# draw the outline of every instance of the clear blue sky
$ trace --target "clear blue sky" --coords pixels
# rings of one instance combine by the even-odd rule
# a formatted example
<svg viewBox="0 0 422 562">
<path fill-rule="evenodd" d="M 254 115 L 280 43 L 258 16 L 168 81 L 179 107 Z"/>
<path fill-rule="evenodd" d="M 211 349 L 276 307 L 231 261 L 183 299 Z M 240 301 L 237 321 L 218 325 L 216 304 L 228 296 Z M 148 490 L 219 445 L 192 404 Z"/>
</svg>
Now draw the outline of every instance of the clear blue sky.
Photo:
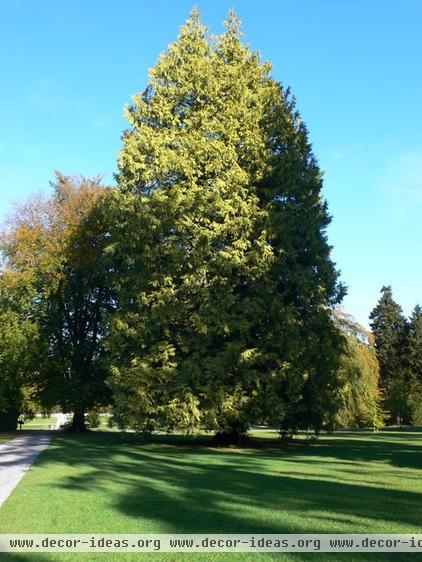
<svg viewBox="0 0 422 562">
<path fill-rule="evenodd" d="M 234 7 L 243 22 L 247 42 L 273 64 L 273 75 L 285 85 L 290 85 L 309 129 L 316 155 L 325 174 L 325 193 L 333 219 L 329 232 L 335 259 L 350 290 L 343 306 L 364 325 L 383 284 L 391 284 L 395 295 L 407 314 L 417 302 L 422 302 L 422 0 L 200 0 L 195 3 L 201 9 L 203 21 L 217 34 L 229 8 Z M 35 190 L 47 188 L 56 168 L 66 174 L 104 175 L 112 183 L 121 132 L 126 127 L 122 110 L 132 94 L 145 88 L 148 68 L 154 65 L 158 55 L 177 37 L 178 29 L 190 13 L 194 0 L 71 0 L 0 0 L 0 195 L 0 218 L 6 215 L 12 199 L 22 199 Z"/>
</svg>

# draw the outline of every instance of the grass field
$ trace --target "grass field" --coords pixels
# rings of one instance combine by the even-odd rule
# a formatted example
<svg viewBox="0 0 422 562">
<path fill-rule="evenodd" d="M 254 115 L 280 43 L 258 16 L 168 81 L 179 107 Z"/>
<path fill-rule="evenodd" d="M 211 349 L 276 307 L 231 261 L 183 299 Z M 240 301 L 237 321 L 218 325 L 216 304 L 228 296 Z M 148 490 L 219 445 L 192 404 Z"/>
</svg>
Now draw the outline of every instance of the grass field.
<svg viewBox="0 0 422 562">
<path fill-rule="evenodd" d="M 341 432 L 312 441 L 305 440 L 278 446 L 275 440 L 245 449 L 219 448 L 164 438 L 150 442 L 130 434 L 93 432 L 84 436 L 56 435 L 49 449 L 42 454 L 22 482 L 0 510 L 0 532 L 55 533 L 151 533 L 155 532 L 298 533 L 422 533 L 422 433 L 415 431 L 373 433 Z M 148 554 L 95 554 L 3 555 L 2 559 L 25 560 L 102 560 L 279 560 L 417 560 L 407 554 L 352 555 L 326 554 L 243 555 L 239 554 L 168 555 L 157 553 L 152 556 Z"/>
<path fill-rule="evenodd" d="M 26 420 L 21 429 L 28 430 L 55 429 L 56 425 L 56 418 L 53 414 L 53 416 L 43 417 L 36 417 L 31 420 Z"/>
</svg>

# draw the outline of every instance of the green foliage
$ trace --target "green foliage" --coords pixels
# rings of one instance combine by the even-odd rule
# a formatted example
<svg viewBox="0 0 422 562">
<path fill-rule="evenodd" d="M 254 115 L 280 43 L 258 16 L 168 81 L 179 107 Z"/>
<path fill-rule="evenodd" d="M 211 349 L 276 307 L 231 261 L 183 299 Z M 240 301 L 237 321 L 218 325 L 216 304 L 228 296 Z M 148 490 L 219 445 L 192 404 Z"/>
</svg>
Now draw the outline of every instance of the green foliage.
<svg viewBox="0 0 422 562">
<path fill-rule="evenodd" d="M 113 226 L 109 250 L 117 290 L 118 310 L 113 322 L 109 348 L 115 360 L 111 379 L 117 424 L 143 431 L 182 428 L 188 431 L 199 425 L 221 432 L 243 433 L 251 420 L 319 429 L 334 419 L 338 360 L 342 340 L 327 309 L 343 297 L 324 231 L 330 220 L 321 194 L 322 178 L 307 138 L 307 132 L 289 94 L 269 76 L 270 67 L 241 43 L 240 23 L 231 12 L 223 35 L 211 40 L 195 11 L 181 31 L 179 39 L 160 57 L 144 93 L 136 96 L 126 114 L 131 128 L 123 136 L 124 146 L 119 159 L 119 187 L 111 198 L 109 223 Z"/>
<path fill-rule="evenodd" d="M 409 371 L 406 367 L 407 325 L 400 306 L 393 299 L 391 287 L 384 286 L 381 291 L 381 296 L 377 305 L 370 315 L 372 331 L 374 335 L 376 352 L 380 368 L 380 383 L 385 396 L 385 407 L 389 411 L 391 420 L 398 423 L 409 422 L 411 418 L 411 407 L 409 401 L 409 392 L 410 386 Z"/>
<path fill-rule="evenodd" d="M 34 382 L 36 371 L 34 364 L 38 358 L 37 352 L 39 337 L 38 326 L 32 315 L 34 307 L 32 303 L 33 294 L 26 277 L 15 271 L 4 271 L 0 276 L 0 430 L 16 430 L 17 420 L 20 414 L 31 415 L 37 407 Z"/>
<path fill-rule="evenodd" d="M 422 308 L 418 305 L 416 305 L 409 320 L 406 356 L 407 358 L 407 365 L 412 377 L 413 381 L 416 382 L 422 383 Z"/>
<path fill-rule="evenodd" d="M 93 429 L 99 427 L 101 422 L 100 417 L 99 411 L 95 410 L 91 410 L 86 417 L 86 420 L 89 426 L 89 428 Z"/>
<path fill-rule="evenodd" d="M 340 394 L 341 405 L 336 417 L 336 426 L 341 427 L 372 427 L 379 430 L 383 425 L 384 414 L 381 407 L 381 394 L 378 386 L 379 378 L 379 367 L 372 335 L 362 327 L 351 317 L 338 310 L 335 317 L 347 341 L 347 345 L 341 359 L 340 376 L 343 383 Z"/>
<path fill-rule="evenodd" d="M 10 342 L 13 338 L 24 337 L 28 330 L 33 330 L 37 338 L 36 345 L 31 345 L 27 365 L 32 374 L 44 407 L 50 408 L 59 403 L 64 411 L 74 411 L 79 425 L 84 425 L 83 412 L 103 402 L 108 403 L 108 393 L 103 381 L 107 373 L 103 343 L 107 329 L 103 318 L 110 305 L 111 291 L 106 282 L 106 272 L 103 262 L 103 251 L 106 241 L 106 232 L 101 210 L 106 191 L 97 179 L 68 178 L 58 174 L 51 198 L 35 197 L 18 209 L 4 231 L 2 241 L 3 267 L 2 282 L 4 288 L 6 314 L 16 316 L 6 349 L 28 349 L 27 339 L 14 346 Z M 5 359 L 9 369 L 16 373 L 15 365 L 23 359 L 10 357 Z"/>
<path fill-rule="evenodd" d="M 412 313 L 409 324 L 407 347 L 407 367 L 409 371 L 409 376 L 411 380 L 410 393 L 409 400 L 412 411 L 412 422 L 417 425 L 422 425 L 422 308 L 417 304 Z"/>
</svg>

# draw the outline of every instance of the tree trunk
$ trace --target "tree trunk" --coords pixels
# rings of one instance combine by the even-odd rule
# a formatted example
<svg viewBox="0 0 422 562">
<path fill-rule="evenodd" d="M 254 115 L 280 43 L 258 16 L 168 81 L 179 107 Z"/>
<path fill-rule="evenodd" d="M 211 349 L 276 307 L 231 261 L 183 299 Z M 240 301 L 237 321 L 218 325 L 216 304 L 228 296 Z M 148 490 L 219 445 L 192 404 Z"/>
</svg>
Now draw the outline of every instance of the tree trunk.
<svg viewBox="0 0 422 562">
<path fill-rule="evenodd" d="M 83 408 L 75 408 L 72 421 L 71 430 L 71 431 L 75 433 L 79 433 L 85 431 L 86 431 L 85 418 L 84 413 L 85 415 L 85 413 Z"/>
<path fill-rule="evenodd" d="M 17 427 L 17 423 L 19 415 L 19 411 L 12 411 L 0 412 L 0 431 L 15 431 Z"/>
<path fill-rule="evenodd" d="M 231 423 L 216 432 L 213 439 L 214 443 L 222 445 L 242 445 L 247 444 L 249 440 L 248 433 L 248 426 L 242 422 L 238 420 L 231 420 Z"/>
</svg>

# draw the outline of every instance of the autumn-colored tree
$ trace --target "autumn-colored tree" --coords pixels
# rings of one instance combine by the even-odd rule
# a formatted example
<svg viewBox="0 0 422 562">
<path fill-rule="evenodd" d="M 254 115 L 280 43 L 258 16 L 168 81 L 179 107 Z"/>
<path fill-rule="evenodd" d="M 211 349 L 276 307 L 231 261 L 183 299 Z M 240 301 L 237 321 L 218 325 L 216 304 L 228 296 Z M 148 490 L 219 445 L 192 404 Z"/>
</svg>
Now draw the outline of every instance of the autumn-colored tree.
<svg viewBox="0 0 422 562">
<path fill-rule="evenodd" d="M 329 308 L 343 297 L 324 232 L 330 220 L 321 193 L 322 179 L 302 121 L 289 94 L 269 76 L 270 67 L 241 42 L 240 23 L 231 12 L 223 35 L 211 40 L 196 11 L 180 32 L 179 39 L 160 57 L 144 93 L 136 96 L 126 114 L 131 128 L 124 134 L 119 163 L 118 186 L 110 207 L 112 230 L 110 250 L 114 257 L 119 309 L 114 319 L 110 348 L 115 361 L 111 383 L 115 398 L 115 415 L 120 424 L 142 430 L 206 427 L 236 438 L 245 432 L 251 420 L 263 420 L 292 428 L 311 427 L 318 431 L 336 415 L 333 396 L 338 385 L 337 372 L 342 339 L 332 321 Z"/>
<path fill-rule="evenodd" d="M 4 230 L 1 242 L 3 258 L 3 281 L 11 278 L 24 279 L 30 295 L 30 317 L 38 338 L 36 350 L 27 369 L 38 374 L 36 380 L 41 400 L 47 405 L 59 404 L 67 412 L 74 412 L 72 429 L 81 430 L 85 426 L 84 413 L 91 408 L 107 400 L 107 389 L 103 382 L 107 373 L 103 343 L 107 324 L 103 320 L 111 305 L 111 291 L 106 281 L 106 272 L 104 266 L 104 249 L 107 238 L 101 209 L 103 200 L 107 192 L 97 179 L 71 178 L 58 174 L 51 197 L 37 196 L 18 208 Z M 25 327 L 27 306 L 21 306 L 17 321 L 20 328 Z M 16 299 L 19 304 L 28 295 L 17 295 L 15 291 L 11 300 Z"/>
</svg>

